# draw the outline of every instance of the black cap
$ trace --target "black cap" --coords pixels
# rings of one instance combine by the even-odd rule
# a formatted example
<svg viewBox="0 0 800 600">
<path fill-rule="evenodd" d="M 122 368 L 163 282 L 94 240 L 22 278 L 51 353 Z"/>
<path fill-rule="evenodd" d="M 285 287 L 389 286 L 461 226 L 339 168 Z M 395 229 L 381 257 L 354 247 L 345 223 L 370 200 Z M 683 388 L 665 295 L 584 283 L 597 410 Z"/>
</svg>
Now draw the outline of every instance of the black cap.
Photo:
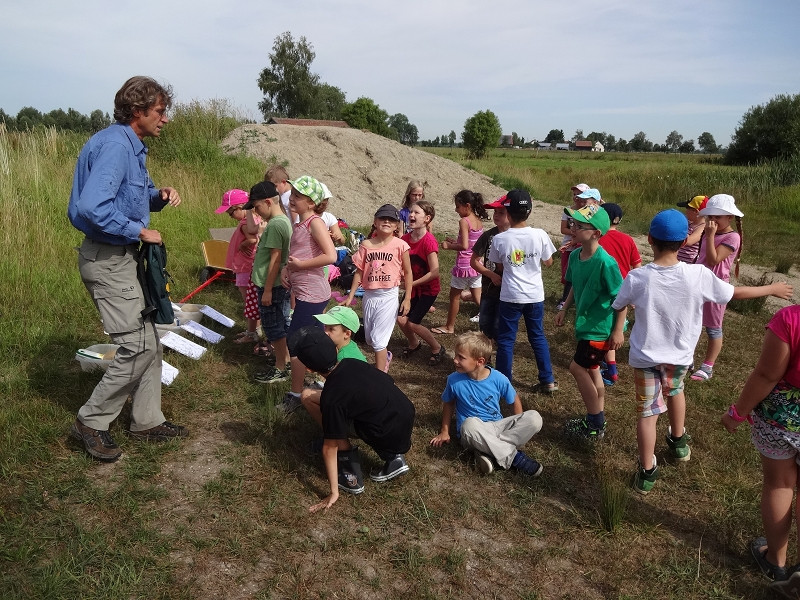
<svg viewBox="0 0 800 600">
<path fill-rule="evenodd" d="M 396 207 L 390 204 L 384 204 L 377 210 L 375 214 L 375 218 L 389 218 L 393 220 L 400 221 L 400 217 L 399 212 Z"/>
<path fill-rule="evenodd" d="M 277 189 L 273 183 L 269 181 L 261 181 L 253 186 L 250 191 L 249 200 L 243 207 L 246 210 L 252 209 L 255 201 L 272 198 L 279 196 Z"/>
<path fill-rule="evenodd" d="M 622 208 L 618 204 L 612 203 L 605 203 L 601 205 L 608 214 L 611 225 L 616 225 L 621 221 L 623 214 Z"/>
<path fill-rule="evenodd" d="M 300 328 L 288 339 L 288 348 L 291 356 L 295 356 L 309 369 L 323 374 L 329 372 L 337 365 L 337 350 L 335 344 L 320 327 L 311 325 Z"/>
<path fill-rule="evenodd" d="M 504 204 L 507 208 L 507 212 L 512 216 L 517 217 L 526 217 L 530 214 L 532 207 L 532 202 L 530 194 L 526 190 L 520 189 L 513 189 L 507 193 Z"/>
</svg>

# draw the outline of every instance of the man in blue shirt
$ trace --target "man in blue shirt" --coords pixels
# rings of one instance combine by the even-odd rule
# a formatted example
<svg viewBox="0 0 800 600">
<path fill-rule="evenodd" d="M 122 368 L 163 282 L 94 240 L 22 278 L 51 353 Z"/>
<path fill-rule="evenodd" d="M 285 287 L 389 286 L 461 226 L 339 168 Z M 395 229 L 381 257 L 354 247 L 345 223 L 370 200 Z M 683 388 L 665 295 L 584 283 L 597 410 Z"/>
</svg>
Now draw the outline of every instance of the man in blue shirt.
<svg viewBox="0 0 800 600">
<path fill-rule="evenodd" d="M 165 205 L 178 206 L 181 200 L 177 191 L 170 187 L 156 189 L 145 166 L 147 148 L 141 141 L 146 137 L 158 137 L 163 126 L 168 122 L 167 111 L 172 101 L 172 90 L 147 77 L 136 76 L 126 81 L 115 97 L 114 124 L 92 136 L 82 149 L 77 162 L 68 209 L 69 221 L 86 236 L 79 250 L 79 266 L 81 277 L 100 314 L 105 330 L 119 347 L 105 374 L 81 409 L 71 429 L 71 435 L 82 442 L 90 456 L 109 462 L 117 460 L 122 452 L 109 434 L 109 425 L 119 414 L 129 396 L 133 400 L 129 434 L 132 438 L 149 441 L 163 441 L 189 435 L 185 427 L 168 422 L 161 410 L 161 369 L 162 347 L 153 320 L 142 316 L 145 303 L 137 272 L 139 242 L 162 243 L 160 232 L 148 228 L 151 211 L 160 211 Z"/>
</svg>

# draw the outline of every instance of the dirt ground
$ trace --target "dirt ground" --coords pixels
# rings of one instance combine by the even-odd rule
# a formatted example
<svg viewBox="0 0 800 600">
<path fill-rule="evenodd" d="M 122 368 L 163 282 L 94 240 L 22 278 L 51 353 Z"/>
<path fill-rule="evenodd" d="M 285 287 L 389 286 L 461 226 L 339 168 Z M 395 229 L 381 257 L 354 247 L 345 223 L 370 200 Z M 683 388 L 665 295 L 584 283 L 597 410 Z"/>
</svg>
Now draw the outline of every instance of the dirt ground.
<svg viewBox="0 0 800 600">
<path fill-rule="evenodd" d="M 288 125 L 245 125 L 232 132 L 222 143 L 230 152 L 241 152 L 262 160 L 267 166 L 279 162 L 286 165 L 291 178 L 309 173 L 326 184 L 333 194 L 329 210 L 352 226 L 369 226 L 376 208 L 387 202 L 400 207 L 409 180 L 416 179 L 424 182 L 427 200 L 433 202 L 437 211 L 433 226 L 436 233 L 456 233 L 458 220 L 452 201 L 454 194 L 463 189 L 480 192 L 488 203 L 506 192 L 487 177 L 451 161 L 362 130 L 332 127 L 307 127 Z M 529 224 L 547 230 L 558 247 L 561 238 L 559 221 L 564 207 L 535 200 Z M 742 263 L 740 276 L 746 280 L 758 280 L 762 274 L 770 272 L 762 268 Z M 786 280 L 800 292 L 800 274 L 794 266 L 788 275 L 771 273 L 772 280 Z M 645 263 L 653 258 L 645 236 L 634 236 Z M 786 301 L 769 298 L 768 305 L 774 310 L 787 305 Z"/>
</svg>

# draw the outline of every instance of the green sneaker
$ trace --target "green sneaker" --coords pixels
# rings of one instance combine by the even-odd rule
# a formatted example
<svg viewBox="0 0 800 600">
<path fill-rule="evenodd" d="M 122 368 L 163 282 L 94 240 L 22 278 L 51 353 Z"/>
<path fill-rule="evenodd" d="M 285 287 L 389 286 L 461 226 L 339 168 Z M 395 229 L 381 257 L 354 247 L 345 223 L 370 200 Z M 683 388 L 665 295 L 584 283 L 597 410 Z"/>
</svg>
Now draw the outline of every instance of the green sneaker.
<svg viewBox="0 0 800 600">
<path fill-rule="evenodd" d="M 677 439 L 672 436 L 671 427 L 669 427 L 666 437 L 666 442 L 669 448 L 671 456 L 677 461 L 682 462 L 686 462 L 690 460 L 691 452 L 688 442 L 691 441 L 691 437 L 684 428 L 684 435 Z"/>
<path fill-rule="evenodd" d="M 652 490 L 655 483 L 659 476 L 658 472 L 658 468 L 655 455 L 653 457 L 653 471 L 649 474 L 645 472 L 645 471 L 637 461 L 637 470 L 634 477 L 633 486 L 637 492 L 643 495 L 647 495 Z"/>
<path fill-rule="evenodd" d="M 604 422 L 601 428 L 597 429 L 590 427 L 585 417 L 569 419 L 566 423 L 564 429 L 564 434 L 566 438 L 591 443 L 604 439 L 607 422 Z"/>
</svg>

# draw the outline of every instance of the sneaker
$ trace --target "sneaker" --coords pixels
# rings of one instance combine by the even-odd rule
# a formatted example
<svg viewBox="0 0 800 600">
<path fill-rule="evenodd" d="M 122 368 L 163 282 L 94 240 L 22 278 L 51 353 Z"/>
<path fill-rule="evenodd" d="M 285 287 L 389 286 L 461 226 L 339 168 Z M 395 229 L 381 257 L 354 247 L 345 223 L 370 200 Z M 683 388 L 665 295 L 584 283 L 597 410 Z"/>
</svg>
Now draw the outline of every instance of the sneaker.
<svg viewBox="0 0 800 600">
<path fill-rule="evenodd" d="M 478 323 L 479 321 L 479 314 L 477 314 L 469 319 L 470 322 L 474 323 Z"/>
<path fill-rule="evenodd" d="M 532 387 L 532 392 L 537 393 L 552 394 L 560 390 L 557 381 L 546 383 L 541 382 Z"/>
<path fill-rule="evenodd" d="M 565 437 L 577 439 L 582 441 L 593 442 L 601 440 L 604 438 L 607 422 L 604 422 L 602 427 L 598 429 L 591 428 L 588 423 L 585 417 L 569 419 L 564 426 Z"/>
<path fill-rule="evenodd" d="M 795 600 L 800 597 L 800 565 L 795 565 L 795 566 L 786 571 L 787 578 L 783 580 L 776 580 L 769 584 L 769 588 L 783 597 Z"/>
<path fill-rule="evenodd" d="M 162 424 L 142 431 L 129 431 L 128 434 L 131 438 L 142 441 L 155 442 L 163 442 L 188 436 L 188 429 L 182 426 L 174 424 L 165 420 Z"/>
<path fill-rule="evenodd" d="M 108 430 L 96 430 L 86 426 L 77 418 L 70 428 L 70 435 L 77 440 L 83 442 L 86 452 L 93 457 L 104 462 L 114 462 L 121 456 L 122 452 L 112 438 Z"/>
<path fill-rule="evenodd" d="M 370 477 L 373 481 L 380 482 L 386 482 L 404 473 L 408 472 L 410 468 L 407 464 L 402 454 L 398 454 L 391 459 L 386 461 L 382 468 L 373 468 L 370 473 Z"/>
<path fill-rule="evenodd" d="M 659 475 L 655 454 L 653 457 L 653 471 L 649 474 L 645 471 L 637 461 L 637 470 L 634 476 L 633 488 L 639 493 L 646 496 L 652 489 Z"/>
<path fill-rule="evenodd" d="M 271 367 L 270 369 L 258 373 L 254 376 L 254 380 L 258 383 L 267 384 L 284 381 L 289 378 L 289 370 L 281 370 L 275 367 Z"/>
<path fill-rule="evenodd" d="M 475 459 L 476 467 L 482 474 L 486 475 L 491 474 L 494 470 L 494 463 L 493 459 L 489 456 L 483 453 L 475 451 Z"/>
<path fill-rule="evenodd" d="M 688 442 L 691 438 L 684 428 L 684 434 L 678 439 L 673 438 L 671 430 L 671 427 L 668 427 L 668 432 L 666 436 L 666 442 L 669 448 L 671 456 L 677 461 L 682 462 L 686 462 L 690 460 L 691 452 Z"/>
<path fill-rule="evenodd" d="M 348 493 L 356 495 L 364 492 L 364 485 L 359 452 L 358 447 L 353 446 L 350 451 L 340 451 L 337 456 L 338 468 L 338 485 L 339 489 Z"/>
<path fill-rule="evenodd" d="M 521 474 L 532 477 L 539 477 L 543 471 L 543 466 L 537 461 L 529 457 L 523 451 L 517 451 L 512 463 L 512 468 L 518 470 Z"/>
<path fill-rule="evenodd" d="M 288 391 L 280 403 L 276 405 L 276 410 L 283 413 L 288 414 L 293 412 L 302 406 L 301 400 L 299 395 L 295 395 Z"/>
<path fill-rule="evenodd" d="M 759 537 L 751 541 L 750 546 L 751 553 L 763 575 L 768 579 L 772 581 L 783 581 L 787 579 L 787 575 L 786 568 L 775 565 L 766 559 L 766 551 L 767 542 L 765 537 Z"/>
</svg>

